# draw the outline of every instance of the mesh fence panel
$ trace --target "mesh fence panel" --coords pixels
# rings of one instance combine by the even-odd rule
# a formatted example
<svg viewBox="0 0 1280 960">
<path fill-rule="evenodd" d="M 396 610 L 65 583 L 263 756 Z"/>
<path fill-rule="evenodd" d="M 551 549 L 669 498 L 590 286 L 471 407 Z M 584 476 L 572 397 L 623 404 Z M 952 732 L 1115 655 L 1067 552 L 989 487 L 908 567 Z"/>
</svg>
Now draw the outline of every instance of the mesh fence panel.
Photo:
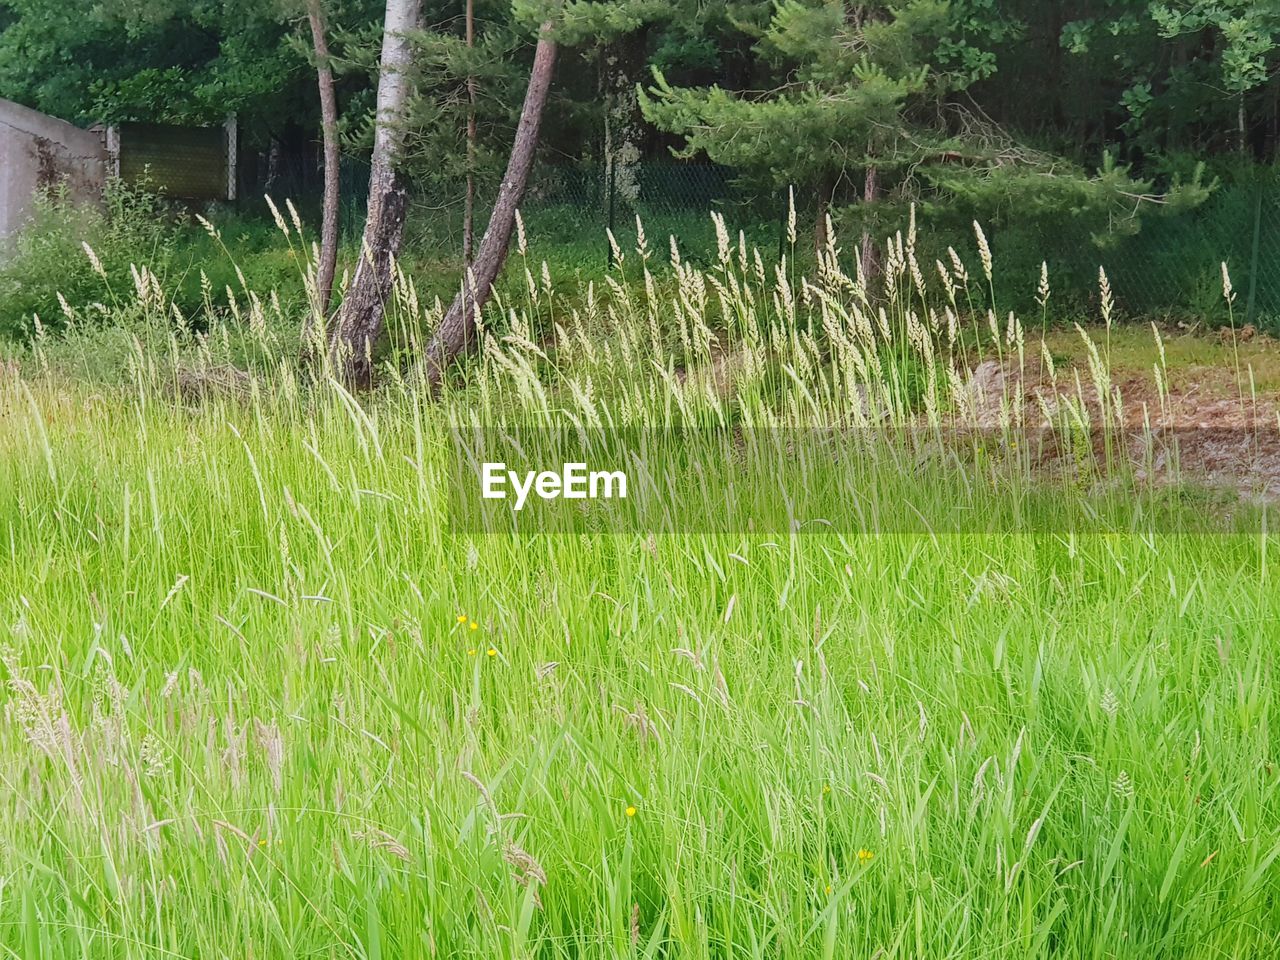
<svg viewBox="0 0 1280 960">
<path fill-rule="evenodd" d="M 1181 312 L 1217 315 L 1225 310 L 1221 267 L 1225 262 L 1236 293 L 1235 312 L 1247 320 L 1273 325 L 1280 316 L 1280 192 L 1274 184 L 1261 182 L 1218 189 L 1200 208 L 1182 215 L 1150 219 L 1137 236 L 1124 240 L 1107 260 L 1120 301 L 1132 313 Z"/>
<path fill-rule="evenodd" d="M 1236 295 L 1232 309 L 1237 319 L 1273 328 L 1280 322 L 1280 186 L 1267 181 L 1221 186 L 1198 208 L 1178 214 L 1146 216 L 1137 234 L 1121 236 L 1099 245 L 1083 232 L 1073 233 L 1070 222 L 1042 226 L 1038 244 L 1066 298 L 1079 305 L 1096 306 L 1100 266 L 1106 271 L 1118 308 L 1134 317 L 1166 316 L 1191 320 L 1223 321 L 1229 315 L 1223 293 L 1223 264 L 1227 268 Z"/>
<path fill-rule="evenodd" d="M 213 201 L 226 199 L 228 195 L 228 146 L 226 130 L 219 128 L 200 128 L 129 123 L 117 126 L 119 141 L 119 174 L 123 182 L 145 186 L 174 199 L 198 201 Z"/>
<path fill-rule="evenodd" d="M 997 261 L 997 298 L 1003 308 L 1036 312 L 1035 294 L 1042 260 L 1049 265 L 1053 311 L 1061 317 L 1097 316 L 1099 267 L 1106 270 L 1118 309 L 1131 317 L 1163 317 L 1220 322 L 1228 316 L 1222 294 L 1222 263 L 1226 263 L 1235 288 L 1235 319 L 1280 332 L 1280 179 L 1260 175 L 1254 182 L 1221 185 L 1200 207 L 1178 214 L 1153 213 L 1144 217 L 1138 233 L 1114 235 L 1098 242 L 1082 219 L 1068 215 L 1036 223 L 1014 222 L 987 230 Z M 677 238 L 687 259 L 711 259 L 715 252 L 715 234 L 708 213 L 717 209 L 761 251 L 782 251 L 787 205 L 785 192 L 749 186 L 729 168 L 704 163 L 644 162 L 627 171 L 613 171 L 599 162 L 544 164 L 536 169 L 521 208 L 534 247 L 579 250 L 583 257 L 609 258 L 608 229 L 625 252 L 637 243 L 636 215 L 642 219 L 650 249 L 664 255 L 668 234 Z M 463 228 L 462 185 L 446 197 L 438 190 L 412 190 L 409 229 L 414 246 L 451 254 L 461 249 Z M 367 163 L 347 158 L 342 167 L 342 225 L 348 238 L 358 237 L 365 213 L 369 170 Z M 927 265 L 953 245 L 976 267 L 971 229 L 943 215 L 935 226 L 922 222 L 920 260 Z M 474 213 L 477 244 L 490 213 L 484 197 L 493 191 L 485 185 Z M 315 200 L 320 181 L 310 176 L 294 185 Z M 805 248 L 813 216 L 800 209 L 801 248 Z M 846 252 L 857 245 L 846 238 Z"/>
</svg>

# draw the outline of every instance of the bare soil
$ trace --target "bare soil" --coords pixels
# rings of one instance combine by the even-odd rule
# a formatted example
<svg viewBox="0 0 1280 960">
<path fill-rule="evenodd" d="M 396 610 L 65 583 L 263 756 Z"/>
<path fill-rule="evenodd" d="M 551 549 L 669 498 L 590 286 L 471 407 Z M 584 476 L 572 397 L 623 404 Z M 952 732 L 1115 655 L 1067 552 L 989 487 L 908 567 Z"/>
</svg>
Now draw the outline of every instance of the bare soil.
<svg viewBox="0 0 1280 960">
<path fill-rule="evenodd" d="M 1280 502 L 1280 343 L 1252 329 L 1214 333 L 1161 331 L 1165 343 L 1164 390 L 1160 389 L 1156 368 L 1160 356 L 1153 333 L 1147 329 L 1144 343 L 1133 328 L 1112 332 L 1109 352 L 1106 330 L 1087 331 L 1104 358 L 1109 353 L 1111 399 L 1105 406 L 1090 373 L 1087 345 L 1077 333 L 1053 332 L 1044 339 L 1053 362 L 1052 375 L 1037 340 L 1023 363 L 984 361 L 973 368 L 974 416 L 978 429 L 992 429 L 1006 416 L 1011 398 L 1023 397 L 1024 428 L 1042 436 L 1066 423 L 1087 423 L 1095 453 L 1102 456 L 1107 432 L 1100 428 L 1105 417 L 1112 425 L 1111 438 L 1121 437 L 1140 480 L 1198 485 L 1233 492 L 1252 502 Z M 1043 467 L 1061 469 L 1066 452 L 1059 444 L 1044 448 Z"/>
</svg>

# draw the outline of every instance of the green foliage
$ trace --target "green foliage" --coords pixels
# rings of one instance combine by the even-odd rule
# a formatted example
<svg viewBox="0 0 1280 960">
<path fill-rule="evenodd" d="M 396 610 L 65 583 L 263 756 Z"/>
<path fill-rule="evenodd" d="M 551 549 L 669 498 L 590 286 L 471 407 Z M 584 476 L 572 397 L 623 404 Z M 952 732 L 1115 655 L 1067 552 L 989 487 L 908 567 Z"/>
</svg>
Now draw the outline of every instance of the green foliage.
<svg viewBox="0 0 1280 960">
<path fill-rule="evenodd" d="M 1272 54 L 1277 50 L 1276 35 L 1280 28 L 1280 5 L 1272 0 L 1176 0 L 1176 2 L 1156 2 L 1151 5 L 1151 15 L 1164 37 L 1169 38 L 1213 32 L 1219 36 L 1219 52 L 1217 57 L 1225 90 L 1241 95 L 1266 83 L 1271 74 Z"/>
<path fill-rule="evenodd" d="M 58 295 L 88 315 L 100 320 L 111 312 L 104 278 L 121 292 L 133 289 L 130 267 L 142 264 L 167 265 L 173 254 L 176 234 L 162 203 L 152 195 L 116 184 L 109 186 L 103 208 L 73 204 L 61 193 L 36 198 L 33 223 L 17 236 L 13 251 L 0 262 L 0 336 L 27 337 L 34 331 L 37 318 L 48 328 L 58 328 L 66 320 Z M 102 268 L 99 272 L 83 247 L 87 244 Z"/>
<path fill-rule="evenodd" d="M 1062 25 L 1058 41 L 1069 57 L 1051 56 L 1058 117 L 1096 142 L 1100 133 L 1120 134 L 1135 157 L 1194 149 L 1201 154 L 1249 149 L 1257 156 L 1273 154 L 1277 83 L 1275 38 L 1280 22 L 1280 9 L 1273 0 L 1111 0 L 1089 11 L 1091 15 Z M 1033 21 L 1037 13 L 1030 8 L 1025 15 Z M 1100 114 L 1106 119 L 1101 127 L 1096 120 Z"/>
<path fill-rule="evenodd" d="M 170 206 L 154 194 L 114 182 L 109 184 L 103 208 L 73 204 L 60 194 L 38 199 L 33 224 L 18 235 L 14 250 L 0 264 L 0 338 L 27 340 L 37 331 L 36 317 L 46 330 L 60 329 L 68 320 L 62 304 L 73 305 L 75 323 L 90 326 L 118 323 L 120 304 L 136 296 L 136 270 L 145 267 L 165 287 L 177 312 L 168 318 L 173 325 L 206 326 L 218 308 L 211 308 L 208 291 L 243 290 L 246 284 L 273 291 L 291 311 L 304 302 L 297 254 L 282 245 L 275 227 L 259 221 L 229 221 L 222 229 L 224 239 L 236 248 L 238 260 L 229 259 L 226 246 L 214 240 L 180 208 Z"/>
<path fill-rule="evenodd" d="M 558 40 L 568 45 L 603 44 L 671 16 L 680 4 L 680 0 L 618 0 L 614 2 L 602 2 L 598 0 L 569 0 L 558 13 L 556 20 Z"/>
<path fill-rule="evenodd" d="M 525 36 L 497 18 L 502 3 L 480 4 L 477 10 L 485 29 L 479 32 L 475 47 L 468 50 L 455 15 L 416 34 L 413 67 L 418 94 L 411 99 L 407 117 L 406 168 L 417 183 L 441 196 L 461 197 L 460 187 L 469 169 L 473 169 L 482 192 L 494 190 L 505 168 L 506 154 L 519 112 L 528 71 L 518 59 Z M 466 138 L 469 105 L 466 84 L 469 77 L 477 88 L 476 120 L 477 124 L 476 154 L 473 167 L 469 165 Z M 372 142 L 372 116 L 368 116 L 357 129 L 360 148 Z"/>
<path fill-rule="evenodd" d="M 1136 233 L 1141 227 L 1140 213 L 1172 215 L 1183 214 L 1206 200 L 1217 184 L 1205 181 L 1203 167 L 1198 165 L 1185 183 L 1176 173 L 1166 190 L 1157 194 L 1152 180 L 1138 180 L 1129 166 L 1118 163 L 1107 153 L 1096 175 L 1064 162 L 1053 163 L 1047 159 L 1013 165 L 989 164 L 956 172 L 951 165 L 935 165 L 922 169 L 919 174 L 939 192 L 926 206 L 935 214 L 951 213 L 968 222 L 978 218 L 1002 226 L 1007 223 L 1038 221 L 1042 223 L 1069 220 L 1075 230 L 1085 230 L 1099 248 L 1115 242 L 1119 237 Z"/>
<path fill-rule="evenodd" d="M 464 177 L 474 171 L 481 212 L 493 198 L 520 109 L 535 28 L 550 16 L 563 49 L 540 154 L 553 162 L 588 161 L 602 190 L 605 144 L 618 156 L 619 129 L 636 164 L 674 151 L 717 161 L 772 209 L 753 219 L 776 218 L 779 197 L 796 185 L 808 226 L 828 210 L 842 228 L 883 236 L 908 216 L 910 205 L 948 234 L 964 235 L 975 218 L 1005 236 L 1070 237 L 1091 248 L 1081 262 L 1123 247 L 1144 224 L 1203 203 L 1215 183 L 1247 179 L 1252 161 L 1275 156 L 1280 137 L 1275 3 L 1270 0 L 1105 0 L 1083 7 L 1026 0 L 918 0 L 851 4 L 834 0 L 787 0 L 769 4 L 739 0 L 477 0 L 478 44 L 469 51 L 464 43 L 460 1 L 424 0 L 424 27 L 417 34 L 407 165 L 418 187 L 410 232 L 432 246 L 425 272 L 447 294 L 457 282 L 454 253 Z M 299 168 L 318 134 L 310 46 L 299 0 L 105 0 L 85 10 L 47 0 L 0 0 L 0 91 L 79 122 L 121 118 L 218 123 L 229 108 L 240 112 L 246 156 L 283 135 Z M 381 0 L 326 0 L 347 154 L 360 155 L 370 143 L 382 6 Z M 567 259 L 595 262 L 605 203 L 597 195 L 579 233 L 565 229 Z M 467 78 L 476 83 L 478 134 L 473 165 L 466 150 Z M 33 310 L 52 316 L 47 283 L 35 304 L 7 313 L 11 329 Z M 641 79 L 649 124 L 640 123 L 627 92 Z M 879 202 L 862 202 L 867 169 L 878 173 Z M 625 195 L 615 209 L 640 211 L 649 213 L 643 198 Z M 348 189 L 347 208 L 359 207 L 359 189 Z M 178 266 L 185 285 L 196 275 Z"/>
<path fill-rule="evenodd" d="M 701 90 L 672 88 L 661 73 L 655 73 L 655 87 L 641 99 L 647 117 L 662 128 L 683 133 L 686 144 L 677 154 L 686 158 L 704 153 L 713 160 L 780 187 L 793 183 L 810 184 L 829 173 L 865 165 L 871 136 L 896 120 L 905 98 L 918 88 L 918 79 L 894 79 L 868 62 L 855 68 L 858 83 L 843 96 L 833 97 L 814 86 L 804 86 L 786 96 L 754 101 L 717 87 Z M 832 136 L 837 128 L 843 135 Z"/>
<path fill-rule="evenodd" d="M 1078 9 L 1031 0 L 917 0 L 852 4 L 838 0 L 784 0 L 776 4 L 727 0 L 479 0 L 480 47 L 469 54 L 461 46 L 461 4 L 452 0 L 425 0 L 416 142 L 423 144 L 415 168 L 444 180 L 459 171 L 463 78 L 479 79 L 482 149 L 499 156 L 520 100 L 522 71 L 537 26 L 550 17 L 571 63 L 581 54 L 589 66 L 562 70 L 549 131 L 567 156 L 591 152 L 598 138 L 599 50 L 643 32 L 644 58 L 678 90 L 713 87 L 758 103 L 794 100 L 808 156 L 768 156 L 748 171 L 774 179 L 855 170 L 849 159 L 874 154 L 879 164 L 915 162 L 900 135 L 959 131 L 948 111 L 971 96 L 983 114 L 1017 139 L 1091 168 L 1109 148 L 1147 177 L 1165 155 L 1190 151 L 1208 155 L 1247 146 L 1260 158 L 1276 150 L 1279 7 L 1271 0 L 1107 0 Z M 5 95 L 74 121 L 122 120 L 214 124 L 234 110 L 256 144 L 293 126 L 314 129 L 317 122 L 310 50 L 300 0 L 108 0 L 87 6 L 44 0 L 0 0 L 0 88 Z M 381 0 L 325 0 L 350 145 L 365 144 L 382 10 Z M 849 100 L 866 62 L 898 85 L 895 119 L 868 153 L 863 144 L 876 117 Z M 742 119 L 714 97 L 701 106 L 685 100 L 653 115 L 665 128 L 681 131 Z M 787 120 L 777 112 L 759 121 L 770 131 Z M 863 119 L 847 138 L 842 126 L 852 114 Z M 830 112 L 824 123 L 811 115 L 814 103 Z M 478 165 L 491 182 L 493 156 Z"/>
<path fill-rule="evenodd" d="M 285 41 L 285 28 L 273 4 L 250 0 L 197 0 L 193 3 L 140 3 L 112 0 L 85 10 L 44 0 L 5 0 L 16 22 L 0 34 L 0 88 L 48 112 L 74 120 L 138 120 L 203 125 L 221 123 L 229 113 L 237 112 L 251 125 L 264 121 L 305 75 L 306 64 Z"/>
<path fill-rule="evenodd" d="M 998 76 L 994 45 L 1013 41 L 1022 33 L 1016 23 L 995 16 L 989 4 L 955 4 L 934 0 L 850 9 L 846 4 L 824 0 L 786 0 L 777 5 L 759 43 L 760 56 L 774 66 L 774 94 L 750 95 L 724 89 L 676 87 L 656 70 L 655 84 L 642 103 L 651 122 L 684 137 L 683 156 L 702 154 L 780 188 L 793 184 L 828 198 L 838 184 L 874 168 L 886 194 L 877 207 L 846 187 L 843 196 L 851 201 L 844 218 L 872 228 L 902 218 L 909 200 L 955 210 L 960 216 L 994 222 L 1020 217 L 1085 218 L 1098 240 L 1138 229 L 1139 215 L 1156 206 L 1176 211 L 1203 201 L 1210 188 L 1197 168 L 1186 183 L 1176 179 L 1160 188 L 1105 153 L 1096 171 L 1017 141 L 977 110 L 954 100 L 954 95 Z M 1143 108 L 1139 93 L 1131 90 L 1130 104 L 1135 113 Z"/>
<path fill-rule="evenodd" d="M 684 156 L 700 153 L 778 186 L 818 184 L 871 164 L 894 163 L 909 148 L 900 143 L 909 108 L 923 100 L 968 85 L 965 75 L 940 69 L 928 53 L 949 30 L 948 5 L 938 0 L 915 0 L 900 7 L 869 7 L 852 19 L 841 2 L 779 2 L 757 45 L 762 58 L 772 63 L 780 84 L 772 96 L 746 96 L 722 87 L 682 88 L 671 85 L 660 71 L 655 72 L 655 86 L 641 99 L 646 116 L 661 128 L 685 137 Z"/>
</svg>

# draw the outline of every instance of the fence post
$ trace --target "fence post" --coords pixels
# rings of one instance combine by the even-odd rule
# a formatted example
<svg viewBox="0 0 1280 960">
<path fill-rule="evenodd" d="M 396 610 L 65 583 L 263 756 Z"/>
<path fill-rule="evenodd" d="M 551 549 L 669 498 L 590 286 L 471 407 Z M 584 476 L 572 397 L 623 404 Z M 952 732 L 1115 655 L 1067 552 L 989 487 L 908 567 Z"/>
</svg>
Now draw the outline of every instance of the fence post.
<svg viewBox="0 0 1280 960">
<path fill-rule="evenodd" d="M 1257 286 L 1257 277 L 1259 261 L 1263 196 L 1264 187 L 1262 178 L 1258 176 L 1256 189 L 1254 222 L 1248 292 L 1246 306 L 1245 323 L 1252 323 L 1254 318 Z"/>
<path fill-rule="evenodd" d="M 226 146 L 226 201 L 235 202 L 238 198 L 238 117 L 234 112 L 227 116 L 223 126 Z"/>
</svg>

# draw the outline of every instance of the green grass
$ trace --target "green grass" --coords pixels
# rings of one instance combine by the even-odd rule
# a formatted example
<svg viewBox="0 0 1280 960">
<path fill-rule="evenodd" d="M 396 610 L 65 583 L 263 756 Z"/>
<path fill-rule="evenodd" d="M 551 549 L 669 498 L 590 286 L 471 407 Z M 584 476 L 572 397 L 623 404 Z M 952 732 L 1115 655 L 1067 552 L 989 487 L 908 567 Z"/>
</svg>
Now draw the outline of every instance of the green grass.
<svg viewBox="0 0 1280 960">
<path fill-rule="evenodd" d="M 0 633 L 8 682 L 0 734 L 0 945 L 22 957 L 514 957 L 1259 958 L 1280 951 L 1276 642 L 1278 545 L 1271 536 L 1093 532 L 1056 523 L 1085 493 L 1072 486 L 1034 507 L 1030 534 L 793 532 L 774 514 L 775 533 L 466 534 L 449 524 L 450 422 L 553 423 L 697 427 L 720 439 L 744 422 L 847 427 L 852 344 L 876 358 L 875 342 L 856 339 L 857 294 L 830 276 L 831 322 L 731 261 L 660 283 L 661 310 L 634 284 L 577 311 L 536 285 L 439 403 L 399 383 L 360 399 L 261 363 L 254 394 L 177 404 L 166 389 L 174 365 L 215 361 L 219 341 L 142 336 L 124 387 L 68 381 L 59 350 L 92 350 L 93 338 L 46 342 L 0 385 Z M 907 495 L 976 473 L 944 457 L 926 470 L 857 474 Z M 904 407 L 907 388 L 887 377 L 870 388 L 898 424 L 950 414 Z M 706 388 L 718 357 L 742 356 L 731 397 Z M 695 495 L 675 518 L 688 532 L 706 520 Z M 889 338 L 906 350 L 908 308 L 899 300 Z M 926 381 L 948 349 L 943 335 L 919 362 Z M 1027 478 L 1015 471 L 990 489 L 1017 496 Z M 268 327 L 254 334 L 264 355 L 281 348 Z M 848 482 L 818 462 L 814 480 Z"/>
</svg>

